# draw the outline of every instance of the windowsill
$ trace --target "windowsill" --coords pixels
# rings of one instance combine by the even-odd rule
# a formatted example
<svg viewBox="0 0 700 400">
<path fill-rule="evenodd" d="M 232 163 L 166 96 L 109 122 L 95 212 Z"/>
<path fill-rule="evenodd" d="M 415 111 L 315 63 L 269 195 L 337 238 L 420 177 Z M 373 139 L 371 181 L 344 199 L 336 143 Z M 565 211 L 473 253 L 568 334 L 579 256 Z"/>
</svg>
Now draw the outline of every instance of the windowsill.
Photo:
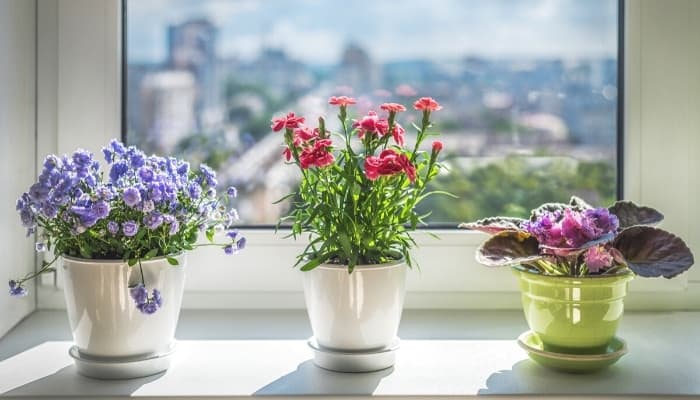
<svg viewBox="0 0 700 400">
<path fill-rule="evenodd" d="M 700 347 L 700 312 L 630 312 L 625 315 L 619 334 L 627 340 L 630 352 L 611 368 L 593 375 L 569 375 L 546 370 L 530 361 L 514 340 L 526 327 L 521 311 L 405 311 L 400 333 L 402 344 L 394 369 L 365 374 L 345 374 L 326 371 L 314 366 L 305 339 L 311 334 L 304 311 L 215 311 L 185 310 L 182 314 L 177 333 L 179 347 L 169 371 L 152 377 L 125 381 L 100 381 L 78 376 L 67 353 L 71 338 L 64 311 L 39 311 L 30 316 L 0 341 L 0 396 L 130 397 L 201 398 L 267 395 L 450 396 L 550 394 L 554 395 L 613 396 L 643 394 L 700 396 L 700 358 L 696 352 Z"/>
</svg>

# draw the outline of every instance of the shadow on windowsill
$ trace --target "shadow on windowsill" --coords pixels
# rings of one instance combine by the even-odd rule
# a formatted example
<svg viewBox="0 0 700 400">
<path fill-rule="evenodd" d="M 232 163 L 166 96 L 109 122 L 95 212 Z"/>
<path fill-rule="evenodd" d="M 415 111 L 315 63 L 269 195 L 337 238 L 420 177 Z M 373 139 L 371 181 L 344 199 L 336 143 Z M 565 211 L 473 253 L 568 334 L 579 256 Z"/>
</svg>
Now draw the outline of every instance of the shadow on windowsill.
<svg viewBox="0 0 700 400">
<path fill-rule="evenodd" d="M 366 373 L 345 373 L 329 371 L 316 366 L 311 359 L 299 364 L 295 371 L 281 377 L 259 389 L 253 394 L 259 396 L 282 395 L 288 396 L 301 395 L 336 395 L 340 392 L 344 395 L 372 395 L 382 380 L 393 372 L 393 367 L 381 371 Z"/>
</svg>

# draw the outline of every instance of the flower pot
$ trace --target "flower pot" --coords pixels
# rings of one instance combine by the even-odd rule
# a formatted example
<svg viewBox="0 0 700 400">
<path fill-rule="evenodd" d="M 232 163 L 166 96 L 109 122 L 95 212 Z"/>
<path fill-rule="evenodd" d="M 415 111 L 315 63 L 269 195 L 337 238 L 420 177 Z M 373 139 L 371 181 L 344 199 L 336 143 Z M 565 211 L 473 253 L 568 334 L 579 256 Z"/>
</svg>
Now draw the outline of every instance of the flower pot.
<svg viewBox="0 0 700 400">
<path fill-rule="evenodd" d="M 407 264 L 402 260 L 396 262 L 377 265 L 366 265 L 356 266 L 351 274 L 346 265 L 323 264 L 310 271 L 303 272 L 304 293 L 309 317 L 316 342 L 323 348 L 340 351 L 369 352 L 388 348 L 396 338 L 404 301 Z"/>
<path fill-rule="evenodd" d="M 524 313 L 530 329 L 538 335 L 547 351 L 575 354 L 595 354 L 603 351 L 614 337 L 624 310 L 623 299 L 627 293 L 629 281 L 635 277 L 633 273 L 609 276 L 564 277 L 544 275 L 528 271 L 520 267 L 511 269 L 519 279 Z"/>
<path fill-rule="evenodd" d="M 174 343 L 174 335 L 179 315 L 184 285 L 186 256 L 182 253 L 174 256 L 180 264 L 176 266 L 170 265 L 164 257 L 141 262 L 145 284 L 149 290 L 156 289 L 161 291 L 163 299 L 162 307 L 153 314 L 144 314 L 139 311 L 130 295 L 129 287 L 141 282 L 141 269 L 138 264 L 131 267 L 121 260 L 92 260 L 63 257 L 62 268 L 64 279 L 64 291 L 69 320 L 75 344 L 80 355 L 92 359 L 145 359 L 169 352 Z"/>
</svg>

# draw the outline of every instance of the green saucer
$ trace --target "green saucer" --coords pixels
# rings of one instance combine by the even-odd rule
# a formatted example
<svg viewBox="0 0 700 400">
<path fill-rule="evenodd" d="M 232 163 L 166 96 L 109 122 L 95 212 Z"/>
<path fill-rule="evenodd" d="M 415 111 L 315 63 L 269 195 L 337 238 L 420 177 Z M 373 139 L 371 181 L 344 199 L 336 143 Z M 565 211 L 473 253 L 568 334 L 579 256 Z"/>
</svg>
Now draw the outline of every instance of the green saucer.
<svg viewBox="0 0 700 400">
<path fill-rule="evenodd" d="M 605 368 L 615 363 L 628 352 L 626 342 L 622 339 L 615 336 L 603 353 L 595 354 L 570 354 L 553 352 L 544 350 L 544 346 L 539 337 L 531 331 L 527 331 L 520 335 L 518 342 L 519 346 L 525 350 L 531 359 L 543 366 L 556 370 L 573 373 L 588 373 L 597 371 Z"/>
</svg>

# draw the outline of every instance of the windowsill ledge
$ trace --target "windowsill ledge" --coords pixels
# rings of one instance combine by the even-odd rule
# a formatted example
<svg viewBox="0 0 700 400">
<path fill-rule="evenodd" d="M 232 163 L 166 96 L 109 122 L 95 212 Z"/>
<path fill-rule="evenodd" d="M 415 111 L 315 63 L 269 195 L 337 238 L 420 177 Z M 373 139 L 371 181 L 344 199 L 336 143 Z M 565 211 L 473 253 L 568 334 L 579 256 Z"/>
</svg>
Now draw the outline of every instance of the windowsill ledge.
<svg viewBox="0 0 700 400">
<path fill-rule="evenodd" d="M 546 370 L 529 361 L 513 340 L 527 328 L 521 311 L 405 311 L 400 333 L 402 343 L 395 368 L 369 374 L 346 374 L 330 372 L 314 366 L 305 341 L 311 332 L 304 311 L 218 311 L 184 310 L 177 331 L 178 349 L 171 368 L 165 373 L 146 378 L 124 381 L 98 381 L 78 375 L 67 352 L 71 344 L 67 319 L 63 311 L 39 311 L 30 316 L 0 341 L 0 397 L 106 397 L 213 398 L 261 395 L 337 395 L 374 396 L 450 396 L 467 397 L 484 394 L 508 396 L 542 394 L 550 395 L 617 396 L 645 394 L 663 396 L 700 396 L 700 358 L 697 353 L 700 343 L 700 312 L 630 312 L 625 315 L 619 334 L 627 340 L 630 352 L 611 368 L 593 375 L 569 375 Z"/>
</svg>

